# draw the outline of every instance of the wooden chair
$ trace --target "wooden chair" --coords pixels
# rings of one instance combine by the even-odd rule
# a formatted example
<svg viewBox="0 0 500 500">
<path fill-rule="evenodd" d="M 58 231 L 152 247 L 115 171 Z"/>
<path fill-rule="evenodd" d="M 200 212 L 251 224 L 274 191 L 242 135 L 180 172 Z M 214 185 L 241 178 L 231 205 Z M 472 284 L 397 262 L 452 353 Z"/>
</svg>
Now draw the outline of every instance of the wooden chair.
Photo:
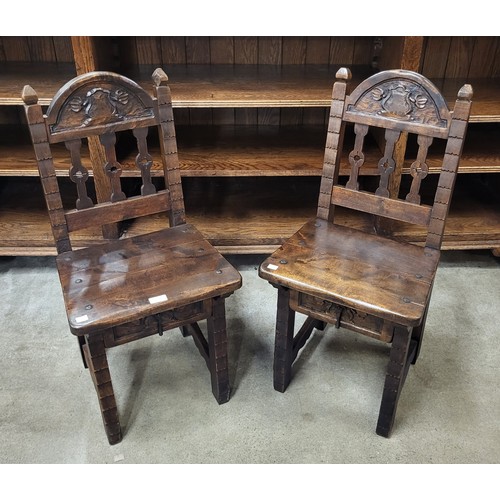
<svg viewBox="0 0 500 500">
<path fill-rule="evenodd" d="M 367 78 L 346 98 L 346 88 L 350 75 L 349 69 L 341 68 L 334 85 L 316 219 L 307 222 L 260 266 L 259 275 L 278 289 L 274 360 L 274 389 L 284 393 L 291 379 L 293 362 L 315 327 L 321 329 L 330 323 L 392 344 L 376 432 L 388 438 L 392 429 L 398 399 L 410 364 L 416 362 L 420 349 L 431 292 L 439 260 L 444 228 L 470 113 L 472 89 L 468 84 L 461 88 L 452 114 L 437 88 L 422 75 L 404 70 L 384 71 Z M 418 150 L 410 169 L 411 183 L 404 199 L 390 194 L 389 185 L 398 152 L 412 136 L 416 133 Z M 382 157 L 375 166 L 380 178 L 375 192 L 362 189 L 359 174 L 370 167 L 365 161 L 363 146 L 369 127 L 374 128 L 375 136 L 385 138 Z M 433 205 L 421 204 L 420 184 L 428 172 L 427 153 L 433 138 L 439 138 L 445 147 Z M 381 222 L 421 225 L 426 235 L 424 244 L 418 245 L 398 241 Z M 339 164 L 346 130 L 351 133 L 354 145 L 349 155 L 350 175 L 345 185 L 340 185 Z M 371 225 L 349 224 L 346 210 L 368 214 Z M 294 335 L 294 312 L 304 313 L 308 317 L 301 329 Z"/>
<path fill-rule="evenodd" d="M 26 113 L 58 255 L 56 259 L 70 330 L 78 337 L 84 358 L 95 386 L 106 433 L 110 444 L 120 442 L 122 434 L 106 353 L 106 349 L 180 326 L 184 336 L 191 334 L 210 371 L 212 391 L 219 404 L 227 402 L 230 396 L 228 373 L 225 298 L 241 286 L 241 276 L 214 248 L 193 225 L 186 223 L 170 91 L 165 73 L 158 68 L 153 74 L 154 97 L 128 78 L 109 72 L 91 72 L 72 79 L 58 91 L 44 115 L 34 89 L 25 85 L 23 92 Z M 73 249 L 70 236 L 86 228 L 103 227 L 110 230 L 122 221 L 155 214 L 157 230 L 127 238 L 109 238 L 85 248 Z M 138 151 L 134 162 L 143 178 L 138 196 L 126 196 L 119 179 L 122 171 L 115 148 L 117 135 L 132 131 Z M 91 199 L 87 185 L 89 174 L 81 155 L 82 139 L 95 140 L 97 135 L 105 153 L 105 165 L 93 163 L 93 173 L 109 177 L 110 195 L 107 201 L 96 203 Z M 69 176 L 76 186 L 76 209 L 68 209 L 63 203 L 54 167 L 53 144 L 64 142 L 71 158 Z M 150 127 L 158 131 L 164 186 L 151 177 L 153 159 L 148 149 L 147 136 Z M 203 334 L 197 322 L 207 319 L 207 336 Z"/>
</svg>

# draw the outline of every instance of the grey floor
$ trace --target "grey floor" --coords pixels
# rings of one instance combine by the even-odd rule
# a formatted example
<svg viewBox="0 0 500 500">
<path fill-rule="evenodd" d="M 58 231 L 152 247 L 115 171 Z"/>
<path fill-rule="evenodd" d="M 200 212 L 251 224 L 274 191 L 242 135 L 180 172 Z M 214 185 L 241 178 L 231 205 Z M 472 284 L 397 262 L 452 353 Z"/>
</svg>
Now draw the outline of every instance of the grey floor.
<svg viewBox="0 0 500 500">
<path fill-rule="evenodd" d="M 2 321 L 0 340 L 0 462 L 4 464 L 206 463 L 333 463 L 441 463 L 496 464 L 500 462 L 500 353 L 498 313 L 500 309 L 500 261 L 487 252 L 444 252 L 437 276 L 420 361 L 411 368 L 399 404 L 394 431 L 390 440 L 376 436 L 375 429 L 388 353 L 387 346 L 359 335 L 329 327 L 323 332 L 315 331 L 296 362 L 292 382 L 284 395 L 272 390 L 273 329 L 276 300 L 275 289 L 256 276 L 261 256 L 228 257 L 242 273 L 244 286 L 227 300 L 232 396 L 228 403 L 218 407 L 211 393 L 208 372 L 191 339 L 180 336 L 179 329 L 107 351 L 124 432 L 123 441 L 113 447 L 107 444 L 91 379 L 82 365 L 75 338 L 69 333 L 52 257 L 0 258 L 0 310 Z"/>
</svg>

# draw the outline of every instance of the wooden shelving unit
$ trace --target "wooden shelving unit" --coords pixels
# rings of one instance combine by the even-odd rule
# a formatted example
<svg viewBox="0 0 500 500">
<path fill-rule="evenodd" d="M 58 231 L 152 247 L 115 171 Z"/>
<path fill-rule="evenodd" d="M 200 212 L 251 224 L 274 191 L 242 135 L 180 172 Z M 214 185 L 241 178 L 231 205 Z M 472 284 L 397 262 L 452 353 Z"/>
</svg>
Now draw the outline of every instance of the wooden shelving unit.
<svg viewBox="0 0 500 500">
<path fill-rule="evenodd" d="M 48 105 L 57 88 L 76 74 L 96 69 L 119 71 L 151 89 L 151 72 L 160 65 L 168 74 L 171 85 L 188 219 L 199 227 L 216 246 L 226 253 L 269 253 L 315 213 L 332 86 L 339 66 L 350 67 L 354 84 L 377 70 L 397 67 L 420 71 L 431 79 L 452 105 L 462 84 L 471 83 L 474 89 L 472 115 L 443 249 L 500 249 L 500 181 L 500 37 L 298 37 L 4 37 L 0 39 L 0 200 L 0 255 L 49 255 L 55 252 L 22 109 L 21 90 L 27 82 L 37 90 L 43 103 Z M 138 177 L 126 140 L 119 151 L 124 177 Z M 55 155 L 57 173 L 70 191 L 74 187 L 67 177 L 66 152 L 62 146 Z M 422 238 L 417 229 L 396 226 L 394 236 L 419 243 Z M 435 143 L 428 161 L 431 173 L 436 172 L 441 146 Z M 77 246 L 101 240 L 101 234 L 89 233 L 77 236 Z M 345 214 L 346 221 L 368 228 L 373 222 Z M 95 178 L 97 196 L 105 196 L 107 179 Z M 373 139 L 367 153 L 378 161 L 382 153 Z M 103 155 L 93 144 L 84 158 L 97 160 Z M 137 222 L 123 229 L 130 235 L 139 230 Z M 402 165 L 402 173 L 409 173 L 410 159 Z M 161 221 L 153 219 L 141 223 L 154 227 Z M 366 168 L 361 174 L 368 177 L 375 173 Z M 159 175 L 159 164 L 154 164 L 153 175 Z"/>
</svg>

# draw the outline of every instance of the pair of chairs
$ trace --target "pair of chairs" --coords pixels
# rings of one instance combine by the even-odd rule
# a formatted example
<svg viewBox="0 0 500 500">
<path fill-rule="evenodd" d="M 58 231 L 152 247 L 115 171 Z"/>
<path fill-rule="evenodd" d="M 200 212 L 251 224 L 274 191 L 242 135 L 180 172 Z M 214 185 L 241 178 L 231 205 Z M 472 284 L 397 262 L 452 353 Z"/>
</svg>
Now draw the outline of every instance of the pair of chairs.
<svg viewBox="0 0 500 500">
<path fill-rule="evenodd" d="M 106 349 L 180 326 L 183 335 L 192 337 L 209 369 L 213 394 L 220 405 L 230 399 L 225 311 L 225 299 L 242 286 L 241 276 L 192 224 L 187 223 L 178 160 L 171 96 L 166 74 L 159 68 L 153 74 L 154 96 L 129 79 L 111 72 L 91 72 L 72 79 L 57 92 L 45 114 L 33 89 L 25 85 L 23 100 L 58 255 L 56 259 L 70 330 L 78 339 L 84 364 L 89 370 L 96 389 L 105 429 L 110 445 L 123 439 L 106 353 Z M 292 376 L 292 365 L 314 328 L 324 329 L 328 322 L 391 343 L 390 356 L 377 428 L 379 435 L 390 436 L 398 399 L 410 364 L 416 361 L 421 343 L 446 219 L 468 121 L 473 90 L 467 85 L 460 90 L 453 114 L 434 85 L 418 73 L 399 70 L 380 72 L 364 81 L 347 97 L 346 87 L 351 73 L 342 67 L 334 85 L 317 214 L 260 265 L 259 275 L 278 289 L 274 367 L 274 388 L 284 392 Z M 165 229 L 131 237 L 103 238 L 103 242 L 74 250 L 71 241 L 72 233 L 99 226 L 108 237 L 121 221 L 152 215 L 165 217 Z M 131 131 L 137 143 L 136 165 L 142 176 L 140 194 L 126 197 L 120 181 L 121 168 L 116 151 L 117 132 Z M 369 128 L 385 129 L 383 156 L 378 163 L 379 182 L 374 193 L 360 188 L 359 171 L 364 168 L 363 143 Z M 104 166 L 93 161 L 94 175 L 107 175 L 110 188 L 107 201 L 97 203 L 92 200 L 86 183 L 90 175 L 81 158 L 82 140 L 95 141 L 97 136 L 104 150 Z M 405 145 L 408 133 L 417 134 L 418 153 L 410 168 L 412 179 L 406 199 L 395 198 L 388 187 L 398 153 Z M 420 184 L 428 172 L 426 156 L 433 137 L 448 141 L 433 206 L 420 204 Z M 69 177 L 75 184 L 77 196 L 75 210 L 64 206 L 54 168 L 53 144 L 64 142 L 70 157 Z M 423 247 L 402 242 L 386 234 L 387 218 L 426 227 L 428 236 Z M 374 219 L 369 231 L 348 227 L 335 217 L 336 206 L 364 212 Z M 153 159 L 148 148 L 147 136 L 150 126 L 158 129 L 164 185 L 151 178 Z M 344 137 L 354 132 L 354 147 L 349 155 L 350 175 L 345 186 L 339 184 L 340 159 Z M 295 334 L 294 319 L 296 311 L 308 316 L 303 326 Z M 197 323 L 207 319 L 206 336 Z"/>
</svg>

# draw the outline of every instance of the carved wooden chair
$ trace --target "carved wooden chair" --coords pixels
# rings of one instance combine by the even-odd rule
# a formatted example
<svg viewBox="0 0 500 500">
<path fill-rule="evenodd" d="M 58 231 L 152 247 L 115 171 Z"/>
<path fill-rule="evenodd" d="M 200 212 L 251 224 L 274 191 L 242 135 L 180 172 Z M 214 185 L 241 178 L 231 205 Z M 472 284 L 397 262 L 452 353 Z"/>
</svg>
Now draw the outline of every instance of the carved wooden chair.
<svg viewBox="0 0 500 500">
<path fill-rule="evenodd" d="M 96 389 L 105 429 L 110 445 L 120 442 L 122 433 L 105 349 L 178 327 L 186 335 L 192 336 L 210 371 L 212 391 L 219 404 L 227 402 L 230 396 L 228 373 L 225 298 L 241 286 L 241 276 L 202 235 L 193 225 L 186 223 L 170 91 L 165 73 L 158 68 L 153 74 L 154 97 L 128 78 L 109 72 L 92 72 L 72 79 L 58 91 L 44 115 L 34 89 L 25 85 L 23 92 L 26 113 L 58 255 L 56 259 L 70 330 L 79 340 L 85 365 L 89 370 Z M 111 229 L 123 221 L 153 214 L 160 219 L 159 230 L 127 238 L 103 238 L 102 242 L 74 250 L 71 242 L 75 233 L 86 228 L 102 227 Z M 122 171 L 115 149 L 118 134 L 132 131 L 138 150 L 135 163 L 143 178 L 139 195 L 126 197 L 119 178 Z M 95 140 L 97 135 L 105 151 L 105 165 L 93 163 L 93 171 L 109 178 L 110 196 L 107 201 L 96 203 L 91 199 L 87 185 L 89 174 L 81 155 L 82 139 Z M 76 210 L 63 205 L 53 161 L 53 145 L 64 141 L 70 157 L 70 177 L 76 185 Z M 164 186 L 151 178 L 152 157 L 148 148 L 147 137 L 150 127 L 158 131 Z M 197 322 L 207 319 L 207 335 L 203 333 Z"/>
<path fill-rule="evenodd" d="M 260 265 L 259 275 L 278 289 L 274 360 L 274 389 L 284 393 L 292 377 L 292 365 L 314 328 L 324 329 L 327 322 L 392 344 L 376 432 L 388 438 L 392 429 L 398 399 L 410 364 L 417 361 L 442 243 L 444 229 L 470 112 L 472 88 L 466 84 L 460 91 L 452 114 L 437 88 L 422 75 L 404 70 L 383 71 L 366 79 L 348 97 L 345 92 L 350 71 L 342 67 L 334 85 L 316 219 L 309 221 Z M 370 126 L 385 135 L 382 158 L 378 162 L 379 183 L 375 190 L 361 189 L 359 174 L 366 168 L 363 144 Z M 418 151 L 410 169 L 412 178 L 404 198 L 389 193 L 390 174 L 395 170 L 398 147 L 403 149 L 414 133 L 417 138 Z M 429 169 L 426 160 L 429 146 L 435 137 L 441 139 L 445 149 L 433 204 L 421 204 L 420 186 Z M 426 234 L 425 244 L 419 246 L 398 240 L 387 231 L 378 231 L 374 228 L 388 228 L 379 222 L 418 224 Z M 339 164 L 347 125 L 355 143 L 349 155 L 350 175 L 345 185 L 340 185 Z M 349 224 L 346 210 L 366 213 L 373 224 L 368 228 Z M 294 335 L 295 312 L 308 316 L 302 328 Z"/>
</svg>

